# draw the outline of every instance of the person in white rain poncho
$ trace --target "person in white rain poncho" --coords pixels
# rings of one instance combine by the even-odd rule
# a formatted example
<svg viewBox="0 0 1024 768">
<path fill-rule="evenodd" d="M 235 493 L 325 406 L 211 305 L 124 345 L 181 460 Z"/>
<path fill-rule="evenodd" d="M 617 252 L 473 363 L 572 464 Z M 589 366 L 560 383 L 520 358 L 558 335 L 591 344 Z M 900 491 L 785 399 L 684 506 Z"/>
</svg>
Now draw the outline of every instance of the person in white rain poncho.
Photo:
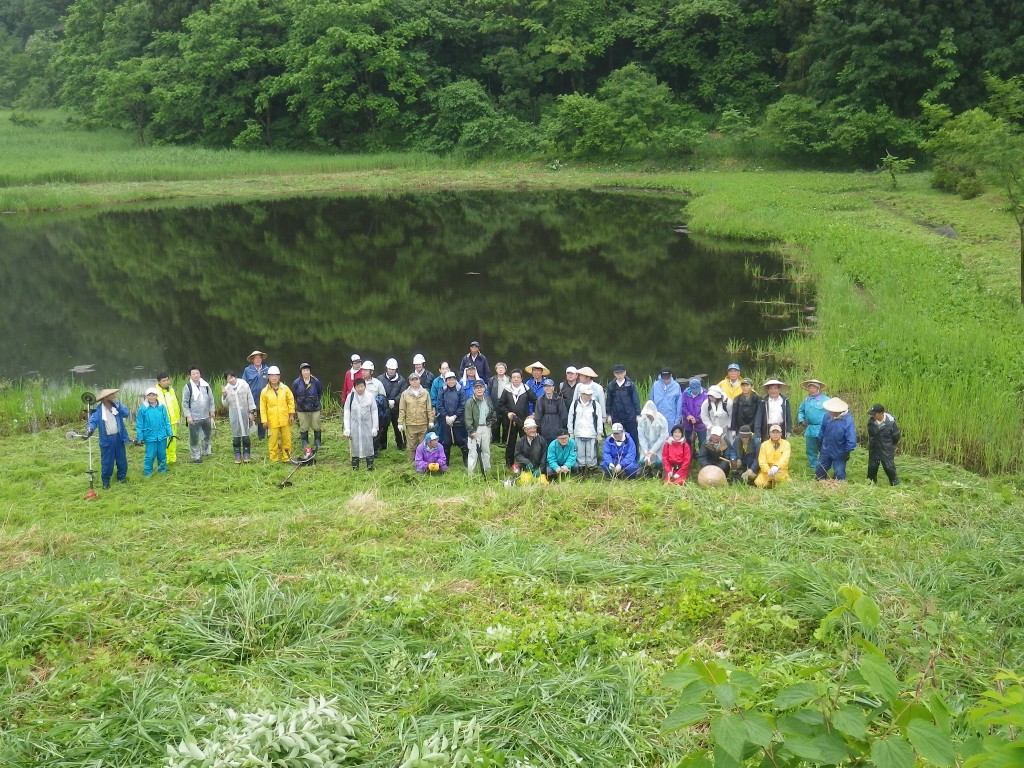
<svg viewBox="0 0 1024 768">
<path fill-rule="evenodd" d="M 643 473 L 647 475 L 660 475 L 662 466 L 662 449 L 669 436 L 669 430 L 667 421 L 664 415 L 660 413 L 652 400 L 648 400 L 642 409 L 641 416 L 638 420 L 638 432 L 640 440 L 638 455 L 638 462 Z"/>
<path fill-rule="evenodd" d="M 225 373 L 226 384 L 222 389 L 222 402 L 228 413 L 232 434 L 235 464 L 251 461 L 251 433 L 255 425 L 256 405 L 249 384 L 243 379 L 239 379 L 231 369 Z"/>
<path fill-rule="evenodd" d="M 368 471 L 374 469 L 374 440 L 378 434 L 379 424 L 377 405 L 375 395 L 368 391 L 367 380 L 357 380 L 344 405 L 344 436 L 351 444 L 352 468 L 358 469 L 360 459 L 365 458 Z"/>
</svg>

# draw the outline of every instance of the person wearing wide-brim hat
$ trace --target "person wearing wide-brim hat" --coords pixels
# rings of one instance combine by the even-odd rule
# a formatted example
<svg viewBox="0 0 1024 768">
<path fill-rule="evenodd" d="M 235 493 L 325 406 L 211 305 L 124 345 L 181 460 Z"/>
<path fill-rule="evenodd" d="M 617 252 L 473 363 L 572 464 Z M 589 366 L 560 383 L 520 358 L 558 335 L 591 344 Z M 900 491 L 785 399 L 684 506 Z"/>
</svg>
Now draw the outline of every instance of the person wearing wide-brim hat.
<svg viewBox="0 0 1024 768">
<path fill-rule="evenodd" d="M 820 438 L 821 428 L 826 416 L 824 402 L 830 398 L 824 391 L 824 383 L 814 378 L 803 381 L 800 386 L 809 393 L 799 406 L 797 420 L 804 428 L 805 449 L 809 467 L 813 470 L 816 466 L 820 449 Z"/>
<path fill-rule="evenodd" d="M 249 386 L 257 410 L 255 417 L 257 428 L 257 435 L 259 439 L 264 439 L 266 435 L 266 429 L 260 416 L 259 407 L 261 393 L 268 383 L 268 374 L 269 366 L 264 362 L 268 354 L 258 349 L 254 349 L 248 356 L 248 364 L 243 371 L 242 378 Z"/>
<path fill-rule="evenodd" d="M 129 417 L 129 409 L 114 398 L 119 389 L 102 389 L 97 396 L 97 403 L 88 420 L 87 439 L 98 429 L 99 433 L 98 441 L 101 455 L 101 479 L 103 488 L 109 488 L 116 464 L 118 482 L 126 482 L 127 468 L 127 456 L 125 447 L 130 438 L 124 421 Z"/>
<path fill-rule="evenodd" d="M 550 374 L 550 370 L 539 360 L 527 366 L 526 370 L 531 373 L 531 378 L 526 382 L 538 399 L 544 395 L 543 382 L 545 378 Z"/>
<path fill-rule="evenodd" d="M 849 412 L 849 405 L 838 397 L 831 397 L 822 404 L 828 415 L 823 424 L 820 437 L 821 443 L 819 456 L 815 468 L 815 476 L 817 480 L 827 480 L 831 469 L 836 480 L 845 480 L 847 462 L 852 452 L 856 447 L 856 431 L 854 421 Z"/>
<path fill-rule="evenodd" d="M 594 401 L 600 403 L 603 409 L 605 402 L 605 394 L 602 386 L 596 380 L 600 378 L 597 372 L 590 366 L 584 366 L 577 369 L 578 384 L 582 385 L 587 384 L 591 386 L 591 393 Z M 578 401 L 580 393 L 578 385 L 573 394 L 573 402 Z"/>
<path fill-rule="evenodd" d="M 784 382 L 774 378 L 766 380 L 762 386 L 765 391 L 765 395 L 761 399 L 753 426 L 755 437 L 762 441 L 769 439 L 768 428 L 770 424 L 779 424 L 783 429 L 783 439 L 788 439 L 792 431 L 792 419 L 789 398 L 781 393 L 781 387 L 786 386 Z"/>
</svg>

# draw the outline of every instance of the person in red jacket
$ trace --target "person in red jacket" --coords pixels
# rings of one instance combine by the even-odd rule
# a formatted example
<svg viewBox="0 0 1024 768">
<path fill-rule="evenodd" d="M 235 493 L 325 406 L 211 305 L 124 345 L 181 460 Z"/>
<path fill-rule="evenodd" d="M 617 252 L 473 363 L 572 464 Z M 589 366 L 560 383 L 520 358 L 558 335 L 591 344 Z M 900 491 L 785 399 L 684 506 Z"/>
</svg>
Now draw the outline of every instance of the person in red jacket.
<svg viewBox="0 0 1024 768">
<path fill-rule="evenodd" d="M 691 449 L 684 437 L 684 430 L 682 424 L 677 424 L 672 429 L 670 437 L 665 443 L 662 450 L 662 460 L 664 472 L 664 483 L 682 485 L 686 482 L 691 459 Z"/>
<path fill-rule="evenodd" d="M 351 355 L 351 365 L 350 369 L 346 371 L 343 381 L 343 387 L 341 401 L 343 406 L 353 388 L 354 381 L 363 378 L 362 371 L 362 360 L 360 354 L 355 353 Z"/>
</svg>

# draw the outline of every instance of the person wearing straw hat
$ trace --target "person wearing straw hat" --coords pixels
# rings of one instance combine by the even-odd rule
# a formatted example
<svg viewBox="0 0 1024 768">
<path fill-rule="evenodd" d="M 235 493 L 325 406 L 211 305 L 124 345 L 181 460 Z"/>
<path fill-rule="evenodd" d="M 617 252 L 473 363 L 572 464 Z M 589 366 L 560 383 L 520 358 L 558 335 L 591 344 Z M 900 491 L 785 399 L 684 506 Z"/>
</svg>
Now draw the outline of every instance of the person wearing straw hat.
<svg viewBox="0 0 1024 768">
<path fill-rule="evenodd" d="M 815 470 L 815 479 L 820 480 L 828 479 L 830 469 L 834 474 L 834 480 L 846 481 L 846 466 L 850 455 L 856 446 L 856 433 L 854 421 L 849 412 L 849 405 L 838 397 L 832 397 L 825 401 L 823 406 L 828 415 L 822 426 L 820 451 Z"/>
<path fill-rule="evenodd" d="M 536 396 L 537 400 L 544 395 L 544 379 L 550 374 L 550 370 L 541 362 L 538 360 L 528 366 L 526 370 L 530 372 L 531 377 L 526 383 Z M 531 413 L 533 413 L 533 406 L 531 403 Z"/>
<path fill-rule="evenodd" d="M 222 389 L 222 402 L 228 413 L 232 436 L 235 464 L 248 463 L 251 459 L 251 433 L 256 420 L 256 405 L 249 387 L 245 381 L 238 379 L 232 369 L 225 372 L 226 385 Z"/>
<path fill-rule="evenodd" d="M 827 413 L 823 406 L 825 401 L 829 399 L 828 395 L 824 393 L 824 384 L 819 380 L 811 378 L 802 382 L 801 387 L 809 393 L 799 405 L 797 421 L 804 429 L 805 448 L 809 466 L 812 470 L 815 468 L 820 450 L 820 438 L 821 428 Z"/>
<path fill-rule="evenodd" d="M 867 431 L 869 439 L 869 452 L 867 476 L 871 482 L 877 484 L 877 473 L 880 463 L 892 487 L 899 484 L 895 463 L 895 447 L 901 439 L 901 431 L 894 417 L 885 411 L 884 405 L 874 404 L 869 412 L 870 416 L 867 427 Z"/>
<path fill-rule="evenodd" d="M 104 389 L 97 395 L 97 403 L 88 421 L 86 438 L 91 437 L 94 431 L 100 430 L 98 440 L 101 456 L 101 480 L 103 489 L 109 489 L 116 464 L 118 482 L 125 483 L 128 467 L 125 447 L 130 438 L 124 420 L 129 417 L 129 410 L 125 405 L 114 399 L 119 389 Z"/>
<path fill-rule="evenodd" d="M 145 455 L 143 469 L 144 477 L 149 477 L 153 472 L 153 466 L 156 462 L 158 472 L 167 473 L 167 442 L 172 433 L 166 407 L 159 402 L 159 391 L 153 386 L 145 392 L 145 401 L 136 414 L 136 441 L 145 443 Z"/>
<path fill-rule="evenodd" d="M 781 387 L 786 386 L 784 382 L 774 378 L 766 381 L 762 386 L 766 393 L 761 399 L 756 417 L 753 424 L 755 437 L 759 438 L 762 442 L 769 438 L 768 429 L 771 424 L 779 424 L 783 430 L 783 438 L 787 440 L 792 430 L 792 418 L 789 399 L 781 393 Z"/>
<path fill-rule="evenodd" d="M 778 483 L 790 481 L 788 470 L 791 456 L 791 445 L 783 436 L 783 426 L 774 422 L 768 428 L 769 438 L 761 444 L 758 460 L 759 471 L 754 480 L 754 485 L 759 488 L 772 488 Z"/>
<path fill-rule="evenodd" d="M 257 425 L 257 435 L 259 439 L 265 439 L 266 433 L 258 409 L 261 394 L 268 381 L 268 367 L 265 363 L 266 353 L 257 349 L 251 352 L 248 357 L 248 364 L 243 371 L 242 377 L 249 386 L 251 391 L 253 400 L 257 405 L 256 421 Z"/>
<path fill-rule="evenodd" d="M 578 384 L 583 385 L 590 385 L 592 397 L 594 401 L 600 403 L 603 409 L 605 402 L 605 395 L 603 387 L 597 381 L 599 375 L 589 366 L 584 366 L 577 369 L 577 376 Z M 573 395 L 574 401 L 579 399 L 580 391 L 578 386 Z"/>
</svg>

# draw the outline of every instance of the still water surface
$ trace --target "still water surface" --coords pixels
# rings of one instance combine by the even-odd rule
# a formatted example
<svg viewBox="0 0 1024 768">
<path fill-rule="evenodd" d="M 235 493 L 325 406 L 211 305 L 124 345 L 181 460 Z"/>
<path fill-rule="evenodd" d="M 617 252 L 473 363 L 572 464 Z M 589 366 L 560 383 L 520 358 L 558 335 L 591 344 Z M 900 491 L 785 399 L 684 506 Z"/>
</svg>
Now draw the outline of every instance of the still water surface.
<svg viewBox="0 0 1024 768">
<path fill-rule="evenodd" d="M 480 339 L 488 359 L 522 367 L 538 358 L 559 373 L 567 363 L 591 365 L 604 376 L 621 360 L 641 379 L 669 364 L 678 375 L 708 371 L 716 375 L 736 353 L 726 352 L 730 339 L 752 345 L 777 334 L 794 319 L 762 317 L 759 300 L 797 301 L 786 282 L 755 280 L 752 273 L 781 273 L 777 257 L 735 244 L 724 247 L 696 242 L 676 230 L 685 219 L 682 199 L 648 195 L 595 191 L 487 192 L 477 191 L 321 198 L 121 211 L 40 222 L 13 217 L 0 221 L 0 311 L 5 331 L 0 337 L 0 377 L 67 377 L 74 366 L 92 365 L 92 372 L 75 376 L 94 386 L 116 385 L 129 378 L 148 378 L 161 368 L 180 373 L 196 362 L 210 379 L 230 367 L 240 371 L 251 349 L 265 348 L 290 382 L 302 360 L 311 362 L 315 374 L 336 387 L 354 350 L 375 361 L 381 373 L 386 357 L 397 356 L 405 374 L 415 352 L 423 352 L 433 370 L 443 358 L 457 364 L 471 339 Z"/>
</svg>

